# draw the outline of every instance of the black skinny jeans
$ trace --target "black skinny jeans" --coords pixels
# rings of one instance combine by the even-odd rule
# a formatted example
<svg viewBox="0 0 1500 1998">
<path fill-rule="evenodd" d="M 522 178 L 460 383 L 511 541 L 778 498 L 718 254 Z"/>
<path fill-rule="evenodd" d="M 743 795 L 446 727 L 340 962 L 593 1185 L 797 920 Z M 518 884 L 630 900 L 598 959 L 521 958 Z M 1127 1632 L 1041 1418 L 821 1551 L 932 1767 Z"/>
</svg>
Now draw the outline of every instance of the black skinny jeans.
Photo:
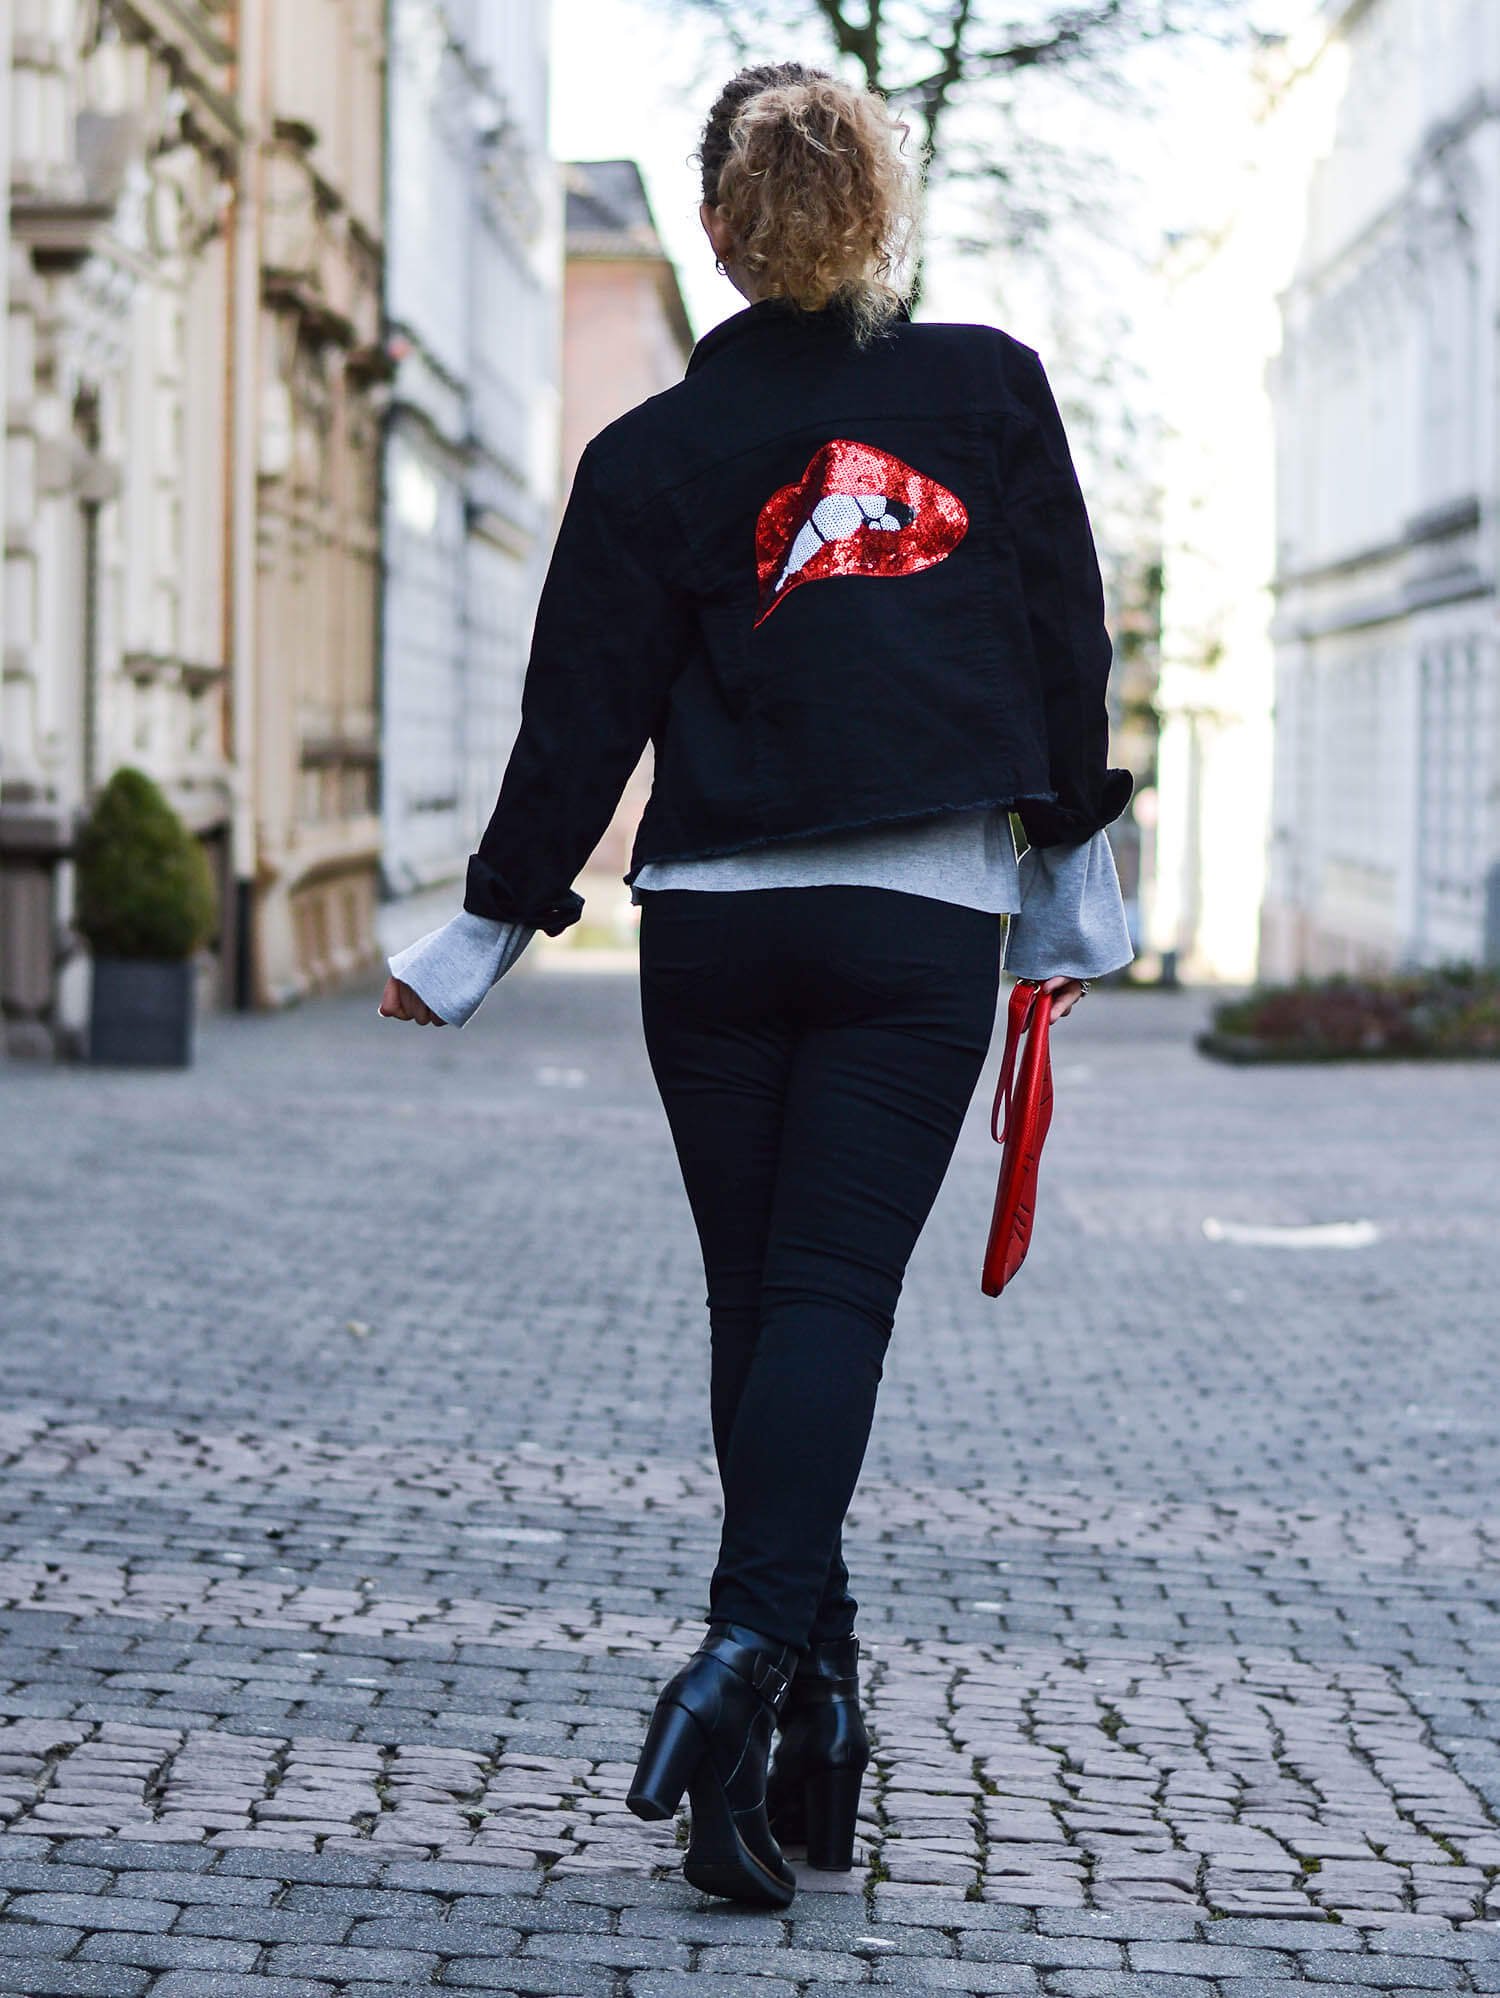
<svg viewBox="0 0 1500 1998">
<path fill-rule="evenodd" d="M 1000 918 L 875 887 L 825 887 L 714 893 L 665 891 L 645 895 L 641 935 L 642 1003 L 647 1047 L 675 1143 L 705 1260 L 711 1328 L 711 1417 L 725 1506 L 722 1545 L 710 1592 L 710 1614 L 798 1647 L 849 1633 L 856 1609 L 841 1551 L 841 1529 L 867 1446 L 883 1360 L 908 1259 L 941 1185 L 990 1041 L 998 989 Z"/>
</svg>

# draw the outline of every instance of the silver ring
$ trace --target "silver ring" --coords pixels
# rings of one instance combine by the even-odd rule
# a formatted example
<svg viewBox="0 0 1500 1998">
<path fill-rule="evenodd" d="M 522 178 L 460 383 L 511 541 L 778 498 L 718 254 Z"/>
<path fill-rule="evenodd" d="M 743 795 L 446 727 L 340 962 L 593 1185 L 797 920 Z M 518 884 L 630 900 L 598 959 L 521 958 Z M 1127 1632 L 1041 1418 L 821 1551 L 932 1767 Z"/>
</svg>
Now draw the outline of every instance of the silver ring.
<svg viewBox="0 0 1500 1998">
<path fill-rule="evenodd" d="M 1091 988 L 1092 980 L 1084 979 L 1080 981 L 1080 997 L 1087 996 Z"/>
</svg>

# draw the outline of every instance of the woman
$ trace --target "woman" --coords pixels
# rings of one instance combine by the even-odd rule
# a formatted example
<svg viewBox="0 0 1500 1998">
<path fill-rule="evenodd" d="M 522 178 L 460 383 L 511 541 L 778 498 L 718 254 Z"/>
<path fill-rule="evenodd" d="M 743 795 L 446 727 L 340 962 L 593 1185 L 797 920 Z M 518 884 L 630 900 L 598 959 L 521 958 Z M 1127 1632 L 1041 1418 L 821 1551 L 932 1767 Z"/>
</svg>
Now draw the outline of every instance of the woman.
<svg viewBox="0 0 1500 1998">
<path fill-rule="evenodd" d="M 813 1866 L 849 1867 L 867 1742 L 858 1713 L 856 1616 L 839 1534 L 859 1472 L 904 1269 L 945 1173 L 989 1044 L 997 998 L 1002 916 L 1011 915 L 1007 969 L 1046 981 L 1054 1019 L 1131 954 L 1104 827 L 1128 801 L 1129 777 L 1106 769 L 1108 644 L 1098 566 L 1060 420 L 1037 356 L 992 328 L 911 324 L 892 280 L 911 203 L 900 132 L 881 100 L 795 63 L 743 71 L 714 104 L 702 141 L 703 224 L 721 269 L 750 304 L 699 342 L 682 383 L 615 422 L 583 454 L 540 605 L 517 742 L 455 921 L 394 959 L 381 1011 L 421 1023 L 463 1022 L 538 927 L 557 934 L 582 908 L 572 888 L 649 739 L 656 776 L 633 856 L 646 1038 L 704 1253 L 711 1324 L 711 1419 L 725 1502 L 705 1643 L 661 1693 L 628 1800 L 640 1817 L 662 1818 L 690 1796 L 689 1880 L 729 1899 L 781 1907 L 795 1890 L 779 1841 L 804 1843 Z M 1031 844 L 1018 870 L 1009 813 L 1018 813 Z"/>
</svg>

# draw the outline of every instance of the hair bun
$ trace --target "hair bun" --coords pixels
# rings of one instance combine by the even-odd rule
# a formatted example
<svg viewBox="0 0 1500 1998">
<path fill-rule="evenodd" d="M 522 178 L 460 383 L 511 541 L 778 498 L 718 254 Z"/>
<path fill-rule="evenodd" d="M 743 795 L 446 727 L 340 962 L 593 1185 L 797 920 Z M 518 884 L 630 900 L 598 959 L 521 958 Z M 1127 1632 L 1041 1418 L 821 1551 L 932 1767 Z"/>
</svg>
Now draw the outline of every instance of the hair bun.
<svg viewBox="0 0 1500 1998">
<path fill-rule="evenodd" d="M 723 89 L 710 114 L 700 149 L 705 199 L 723 211 L 733 232 L 739 258 L 771 296 L 782 297 L 805 311 L 819 311 L 837 302 L 849 312 L 858 338 L 866 340 L 895 317 L 903 300 L 895 276 L 914 230 L 914 176 L 903 150 L 907 130 L 875 92 L 846 85 L 823 72 L 791 63 L 743 70 Z"/>
</svg>

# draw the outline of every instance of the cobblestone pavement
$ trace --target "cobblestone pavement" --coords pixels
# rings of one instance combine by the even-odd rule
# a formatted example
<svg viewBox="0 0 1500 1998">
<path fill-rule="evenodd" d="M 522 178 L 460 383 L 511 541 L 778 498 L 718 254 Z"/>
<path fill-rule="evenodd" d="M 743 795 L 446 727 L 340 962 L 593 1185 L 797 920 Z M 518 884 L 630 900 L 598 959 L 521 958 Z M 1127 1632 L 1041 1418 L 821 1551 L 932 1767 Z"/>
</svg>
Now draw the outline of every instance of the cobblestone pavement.
<svg viewBox="0 0 1500 1998">
<path fill-rule="evenodd" d="M 206 1028 L 199 1066 L 184 1076 L 0 1068 L 0 1992 L 166 1998 L 357 1998 L 442 1988 L 565 1998 L 830 1998 L 836 1988 L 1266 1998 L 1311 1983 L 1395 1992 L 1500 1991 L 1500 1547 L 1497 1159 L 1500 1065 L 1233 1072 L 1195 1058 L 1191 996 L 1097 993 L 1058 1036 L 1059 1102 L 1031 1263 L 1001 1302 L 981 1298 L 976 1277 L 995 1163 L 979 1104 L 911 1273 L 851 1534 L 877 1747 L 855 1875 L 810 1875 L 784 1918 L 710 1905 L 680 1881 L 675 1827 L 637 1825 L 621 1799 L 655 1687 L 694 1641 L 716 1535 L 700 1269 L 626 979 L 541 973 L 508 981 L 462 1038 L 380 1024 L 368 994 Z M 1380 1239 L 1357 1249 L 1283 1247 L 1278 1226 L 1369 1219 Z M 1205 1220 L 1266 1226 L 1268 1246 L 1205 1236 Z"/>
</svg>

